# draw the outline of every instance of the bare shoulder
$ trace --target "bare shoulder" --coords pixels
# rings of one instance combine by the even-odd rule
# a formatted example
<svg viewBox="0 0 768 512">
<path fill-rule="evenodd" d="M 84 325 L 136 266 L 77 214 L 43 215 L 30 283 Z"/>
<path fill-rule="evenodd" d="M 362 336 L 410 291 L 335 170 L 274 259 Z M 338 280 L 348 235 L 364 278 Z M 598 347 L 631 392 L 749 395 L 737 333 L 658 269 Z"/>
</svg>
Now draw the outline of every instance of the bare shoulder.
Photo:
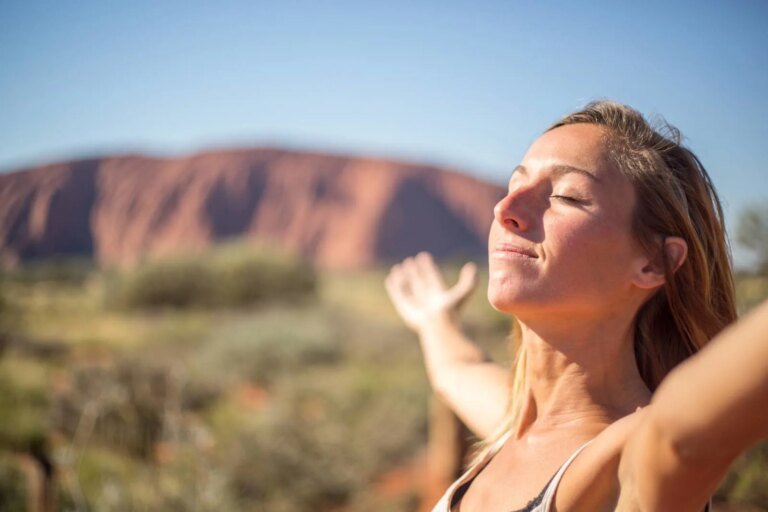
<svg viewBox="0 0 768 512">
<path fill-rule="evenodd" d="M 619 497 L 620 487 L 618 471 L 623 449 L 632 435 L 641 424 L 649 409 L 645 407 L 616 421 L 604 429 L 577 457 L 565 473 L 556 493 L 556 509 L 560 511 L 587 511 L 614 510 Z"/>
<path fill-rule="evenodd" d="M 647 416 L 650 406 L 646 406 L 630 414 L 621 418 L 604 429 L 594 440 L 590 445 L 594 452 L 606 455 L 619 455 L 624 446 L 630 437 L 642 423 L 644 418 Z"/>
</svg>

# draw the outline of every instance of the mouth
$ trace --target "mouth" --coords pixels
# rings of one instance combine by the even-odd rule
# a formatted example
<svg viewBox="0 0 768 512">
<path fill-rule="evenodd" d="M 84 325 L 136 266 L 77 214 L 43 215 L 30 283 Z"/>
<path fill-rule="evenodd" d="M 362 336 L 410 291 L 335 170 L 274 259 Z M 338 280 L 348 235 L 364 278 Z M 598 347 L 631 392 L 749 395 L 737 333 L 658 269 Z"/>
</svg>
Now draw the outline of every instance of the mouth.
<svg viewBox="0 0 768 512">
<path fill-rule="evenodd" d="M 493 256 L 499 258 L 516 258 L 537 259 L 538 255 L 531 250 L 510 243 L 500 242 L 495 245 L 493 252 Z"/>
</svg>

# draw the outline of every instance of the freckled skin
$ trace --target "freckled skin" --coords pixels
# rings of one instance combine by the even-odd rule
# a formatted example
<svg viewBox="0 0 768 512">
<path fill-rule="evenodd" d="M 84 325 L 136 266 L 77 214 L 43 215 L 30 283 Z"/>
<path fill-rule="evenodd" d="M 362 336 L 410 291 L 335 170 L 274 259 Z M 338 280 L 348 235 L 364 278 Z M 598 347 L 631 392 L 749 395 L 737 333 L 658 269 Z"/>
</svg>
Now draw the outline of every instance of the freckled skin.
<svg viewBox="0 0 768 512">
<path fill-rule="evenodd" d="M 766 416 L 754 412 L 768 410 L 767 346 L 768 302 L 753 316 L 719 335 L 717 340 L 674 370 L 653 395 L 640 374 L 634 350 L 634 325 L 636 313 L 648 296 L 664 284 L 665 276 L 633 239 L 632 225 L 635 197 L 632 185 L 612 164 L 605 149 L 603 128 L 579 123 L 551 130 L 535 141 L 511 177 L 507 195 L 497 204 L 489 237 L 489 270 L 488 299 L 494 307 L 517 318 L 524 357 L 520 359 L 524 385 L 515 398 L 520 408 L 513 431 L 473 479 L 453 510 L 465 512 L 517 510 L 539 493 L 568 456 L 591 440 L 563 475 L 554 498 L 554 508 L 562 511 L 701 510 L 736 457 L 768 432 Z M 447 287 L 430 255 L 422 254 L 394 266 L 386 282 L 390 297 L 406 323 L 418 333 L 432 386 L 481 438 L 495 433 L 510 401 L 507 369 L 493 363 L 460 329 L 457 312 L 474 286 L 474 267 L 465 266 L 458 284 Z M 686 262 L 687 244 L 681 237 L 665 236 L 661 248 L 674 268 Z"/>
<path fill-rule="evenodd" d="M 489 237 L 489 270 L 488 299 L 493 306 L 501 311 L 514 314 L 578 314 L 586 311 L 591 315 L 634 300 L 638 290 L 631 286 L 633 264 L 644 256 L 631 235 L 631 218 L 635 200 L 632 185 L 610 162 L 605 148 L 603 128 L 588 123 L 560 127 L 544 134 L 531 146 L 521 163 L 525 170 L 515 172 L 510 180 L 508 194 L 497 204 Z M 514 258 L 493 252 L 499 242 L 510 242 L 534 251 L 539 258 Z M 552 170 L 557 166 L 569 166 L 585 170 L 594 175 L 596 180 L 574 172 L 559 175 Z M 576 202 L 553 196 L 575 197 Z"/>
</svg>

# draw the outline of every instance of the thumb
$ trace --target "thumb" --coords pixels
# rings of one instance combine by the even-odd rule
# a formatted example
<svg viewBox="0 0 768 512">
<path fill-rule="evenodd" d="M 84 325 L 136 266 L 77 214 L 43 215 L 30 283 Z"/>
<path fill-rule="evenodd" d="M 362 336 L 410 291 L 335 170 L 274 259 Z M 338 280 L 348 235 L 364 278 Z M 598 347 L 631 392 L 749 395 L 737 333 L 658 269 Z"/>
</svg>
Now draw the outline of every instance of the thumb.
<svg viewBox="0 0 768 512">
<path fill-rule="evenodd" d="M 477 268 L 475 264 L 471 262 L 469 262 L 464 265 L 460 271 L 458 282 L 448 291 L 450 302 L 457 305 L 461 305 L 470 295 L 473 291 L 477 283 Z"/>
</svg>

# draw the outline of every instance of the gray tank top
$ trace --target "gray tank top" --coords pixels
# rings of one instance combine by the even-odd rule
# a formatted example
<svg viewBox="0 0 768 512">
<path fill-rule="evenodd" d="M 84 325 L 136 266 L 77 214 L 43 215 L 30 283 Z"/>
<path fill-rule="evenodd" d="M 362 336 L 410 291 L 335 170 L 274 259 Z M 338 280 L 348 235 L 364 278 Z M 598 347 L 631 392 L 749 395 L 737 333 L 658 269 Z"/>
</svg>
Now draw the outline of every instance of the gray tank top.
<svg viewBox="0 0 768 512">
<path fill-rule="evenodd" d="M 450 512 L 455 497 L 460 488 L 474 479 L 480 471 L 498 451 L 511 435 L 511 430 L 492 446 L 480 462 L 471 468 L 454 483 L 449 488 L 433 509 L 432 512 Z M 528 506 L 521 510 L 515 512 L 549 512 L 558 485 L 565 471 L 571 463 L 576 457 L 591 441 L 589 441 L 580 447 L 569 457 L 552 478 L 540 495 L 530 502 Z"/>
<path fill-rule="evenodd" d="M 432 510 L 432 512 L 451 512 L 451 508 L 459 490 L 465 485 L 470 483 L 504 444 L 511 435 L 511 431 L 497 441 L 487 452 L 481 461 L 472 467 L 451 485 Z M 520 510 L 511 512 L 549 512 L 553 504 L 555 493 L 564 473 L 573 461 L 591 442 L 591 440 L 576 449 L 558 470 L 538 496 L 529 502 L 527 506 Z M 705 507 L 705 512 L 709 511 L 711 507 L 711 502 Z"/>
</svg>

